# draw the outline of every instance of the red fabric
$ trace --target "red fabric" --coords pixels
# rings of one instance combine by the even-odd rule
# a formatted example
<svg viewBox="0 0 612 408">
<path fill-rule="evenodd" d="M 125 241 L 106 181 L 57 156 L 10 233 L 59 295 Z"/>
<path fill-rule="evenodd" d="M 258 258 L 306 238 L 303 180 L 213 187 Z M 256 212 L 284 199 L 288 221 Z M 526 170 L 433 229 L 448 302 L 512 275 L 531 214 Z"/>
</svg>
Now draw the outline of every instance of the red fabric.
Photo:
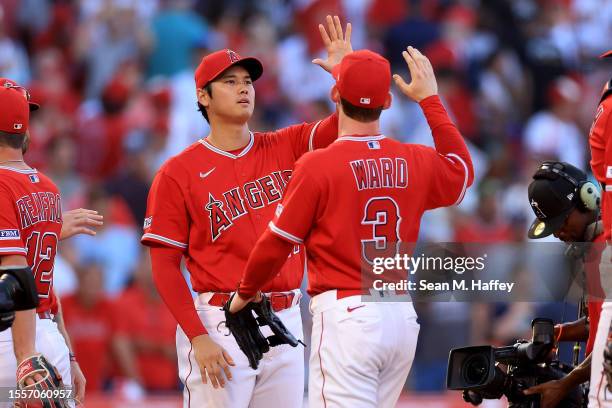
<svg viewBox="0 0 612 408">
<path fill-rule="evenodd" d="M 230 292 L 236 289 L 250 253 L 260 235 L 264 232 L 284 192 L 296 160 L 309 150 L 310 145 L 315 148 L 328 146 L 337 136 L 337 116 L 333 115 L 320 122 L 298 125 L 273 132 L 255 133 L 250 144 L 237 156 L 219 151 L 204 141 L 195 143 L 180 154 L 169 160 L 159 171 L 150 190 L 142 242 L 146 245 L 161 245 L 183 250 L 193 289 L 197 292 Z M 303 264 L 297 255 L 287 261 L 281 274 L 265 287 L 265 291 L 288 291 L 299 287 L 303 276 Z"/>
<path fill-rule="evenodd" d="M 4 78 L 0 78 L 0 110 L 2 113 L 0 116 L 0 131 L 11 133 L 25 133 L 29 126 L 29 119 L 30 109 L 24 89 L 20 87 L 13 82 Z M 3 85 L 8 82 L 14 86 L 8 88 Z"/>
<path fill-rule="evenodd" d="M 170 311 L 182 329 L 190 340 L 197 336 L 208 333 L 207 332 L 195 309 L 189 288 L 181 273 L 180 266 L 181 260 L 183 255 L 181 250 L 169 247 L 151 247 L 150 251 L 152 264 L 152 272 L 154 281 L 161 296 Z"/>
<path fill-rule="evenodd" d="M 162 345 L 175 345 L 176 322 L 168 310 L 161 301 L 157 301 L 148 297 L 144 290 L 139 287 L 132 287 L 123 292 L 117 299 L 117 314 L 115 318 L 118 334 L 126 336 L 133 341 L 141 340 Z M 136 356 L 139 372 L 146 388 L 157 390 L 171 390 L 176 388 L 178 376 L 176 362 L 159 352 L 145 351 L 136 346 Z"/>
<path fill-rule="evenodd" d="M 259 271 L 256 279 L 243 280 L 240 285 L 238 292 L 242 298 L 249 298 L 254 296 L 262 285 L 278 274 L 284 263 L 294 247 L 293 243 L 287 241 L 268 230 L 266 230 L 257 242 L 250 257 L 246 266 L 246 271 Z M 253 276 L 250 272 L 247 276 L 251 277 Z"/>
<path fill-rule="evenodd" d="M 84 307 L 79 301 L 77 295 L 73 295 L 62 298 L 62 311 L 66 329 L 70 336 L 71 342 L 81 368 L 87 381 L 87 392 L 94 392 L 101 391 L 105 379 L 109 374 L 109 359 L 99 357 L 111 355 L 111 342 L 113 331 L 114 305 L 109 299 L 102 299 L 88 308 Z"/>
<path fill-rule="evenodd" d="M 343 99 L 358 107 L 371 108 L 378 108 L 383 106 L 388 98 L 391 79 L 390 66 L 389 61 L 378 54 L 368 50 L 360 50 L 349 54 L 342 59 L 341 63 L 335 66 L 333 70 L 333 75 L 336 80 L 336 85 L 339 92 Z"/>
<path fill-rule="evenodd" d="M 221 74 L 222 72 L 235 65 L 241 65 L 245 67 L 251 76 L 251 80 L 254 81 L 260 77 L 263 71 L 263 67 L 260 61 L 252 57 L 242 57 L 235 52 L 229 49 L 224 49 L 211 53 L 204 57 L 195 71 L 195 80 L 197 88 L 201 88 Z"/>
<path fill-rule="evenodd" d="M 591 151 L 591 168 L 595 177 L 598 181 L 607 185 L 612 185 L 612 100 L 612 96 L 608 96 L 598 106 L 594 120 L 589 133 L 589 143 Z M 604 223 L 604 236 L 609 240 L 612 236 L 612 202 L 611 191 L 604 190 L 601 204 L 602 214 L 602 219 Z"/>
<path fill-rule="evenodd" d="M 305 243 L 308 257 L 309 284 L 308 291 L 311 296 L 331 289 L 362 290 L 361 266 L 364 258 L 370 260 L 374 257 L 394 256 L 397 242 L 412 243 L 416 242 L 423 212 L 428 209 L 450 205 L 460 200 L 473 179 L 473 168 L 467 148 L 460 134 L 450 120 L 437 95 L 421 101 L 421 105 L 433 133 L 436 150 L 420 145 L 403 144 L 385 137 L 367 136 L 340 138 L 329 148 L 311 153 L 298 161 L 282 205 L 278 207 L 274 221 L 270 225 L 271 232 L 292 243 Z M 271 251 L 271 241 L 260 243 L 252 254 L 240 288 L 241 292 L 252 293 L 266 283 L 265 279 L 273 274 L 263 264 L 264 255 L 260 251 Z M 374 242 L 390 244 L 381 249 Z"/>
<path fill-rule="evenodd" d="M 601 308 L 605 295 L 601 285 L 599 266 L 602 253 L 606 246 L 605 237 L 603 233 L 593 239 L 593 244 L 585 257 L 585 263 L 584 263 L 586 279 L 586 288 L 588 295 L 589 331 L 589 335 L 586 347 L 586 356 L 592 351 L 601 312 Z"/>
<path fill-rule="evenodd" d="M 43 174 L 34 170 L 16 170 L 0 165 L 0 257 L 4 255 L 21 255 L 26 256 L 28 264 L 35 274 L 40 303 L 37 312 L 50 311 L 54 313 L 58 310 L 53 289 L 53 271 L 58 242 L 62 227 L 61 208 L 61 201 L 58 188 L 50 179 Z"/>
</svg>

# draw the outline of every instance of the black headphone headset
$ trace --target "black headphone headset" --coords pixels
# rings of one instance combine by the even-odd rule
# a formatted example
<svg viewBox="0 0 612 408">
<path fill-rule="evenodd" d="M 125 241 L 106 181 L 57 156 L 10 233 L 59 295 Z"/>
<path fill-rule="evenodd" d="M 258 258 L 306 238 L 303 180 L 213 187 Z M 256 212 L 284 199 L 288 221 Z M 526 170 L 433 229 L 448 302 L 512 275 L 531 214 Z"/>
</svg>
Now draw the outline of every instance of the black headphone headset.
<svg viewBox="0 0 612 408">
<path fill-rule="evenodd" d="M 565 167 L 562 162 L 547 161 L 542 163 L 534 175 L 532 179 L 542 179 L 555 180 L 561 177 L 570 183 L 574 186 L 574 194 L 572 198 L 573 203 L 582 211 L 594 211 L 599 209 L 601 199 L 599 189 L 591 182 L 587 180 L 578 180 L 564 171 Z"/>
</svg>

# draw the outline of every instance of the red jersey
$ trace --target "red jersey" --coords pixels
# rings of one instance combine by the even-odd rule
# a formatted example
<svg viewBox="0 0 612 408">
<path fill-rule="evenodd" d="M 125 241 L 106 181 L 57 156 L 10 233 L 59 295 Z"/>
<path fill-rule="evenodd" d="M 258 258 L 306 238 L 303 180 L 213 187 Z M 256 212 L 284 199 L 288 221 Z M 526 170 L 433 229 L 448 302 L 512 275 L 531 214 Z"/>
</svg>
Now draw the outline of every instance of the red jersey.
<svg viewBox="0 0 612 408">
<path fill-rule="evenodd" d="M 57 313 L 57 303 L 52 289 L 54 262 L 62 226 L 61 200 L 58 188 L 49 178 L 36 170 L 20 170 L 8 167 L 0 166 L 0 256 L 7 255 L 24 255 L 34 274 L 40 303 L 37 312 L 49 311 Z"/>
<path fill-rule="evenodd" d="M 605 190 L 602 195 L 601 212 L 602 210 L 602 220 L 604 224 L 604 234 L 606 239 L 610 240 L 612 236 L 612 112 L 612 94 L 608 94 L 601 102 L 598 107 L 596 113 L 589 135 L 589 143 L 591 151 L 591 168 L 596 179 L 605 186 Z"/>
<path fill-rule="evenodd" d="M 322 121 L 293 126 L 273 132 L 251 133 L 248 145 L 238 154 L 217 149 L 203 139 L 195 143 L 163 165 L 158 172 L 150 191 L 142 241 L 146 245 L 161 245 L 173 247 L 183 250 L 192 285 L 196 292 L 230 292 L 236 289 L 251 251 L 259 237 L 264 231 L 284 193 L 296 160 L 308 151 L 329 145 L 337 136 L 337 114 Z M 303 269 L 302 257 L 297 255 L 299 246 L 285 264 L 283 272 L 264 288 L 265 291 L 285 291 L 299 288 L 302 279 Z"/>
<path fill-rule="evenodd" d="M 69 335 L 80 366 L 87 380 L 87 391 L 101 391 L 109 370 L 109 359 L 100 357 L 110 355 L 113 330 L 114 307 L 112 302 L 106 299 L 102 299 L 89 308 L 84 307 L 79 301 L 75 294 L 62 298 L 62 313 L 67 331 Z"/>
<path fill-rule="evenodd" d="M 584 258 L 584 267 L 586 278 L 586 291 L 588 295 L 587 301 L 589 324 L 589 335 L 585 351 L 587 356 L 592 351 L 600 317 L 602 305 L 605 295 L 601 285 L 599 266 L 602 253 L 606 246 L 604 233 L 601 233 L 594 238 L 590 247 Z"/>
<path fill-rule="evenodd" d="M 268 225 L 272 232 L 293 243 L 304 243 L 307 251 L 309 280 L 308 293 L 313 296 L 331 289 L 362 290 L 361 267 L 363 260 L 372 261 L 373 256 L 395 256 L 396 244 L 417 242 L 421 218 L 425 210 L 460 203 L 473 177 L 472 163 L 466 146 L 460 134 L 449 119 L 438 97 L 425 98 L 421 104 L 433 133 L 436 149 L 421 145 L 404 144 L 382 136 L 342 136 L 328 148 L 310 153 L 298 161 L 282 205 L 278 207 L 275 220 Z M 242 287 L 250 287 L 252 276 L 246 275 Z M 380 253 L 391 247 L 393 253 Z"/>
</svg>

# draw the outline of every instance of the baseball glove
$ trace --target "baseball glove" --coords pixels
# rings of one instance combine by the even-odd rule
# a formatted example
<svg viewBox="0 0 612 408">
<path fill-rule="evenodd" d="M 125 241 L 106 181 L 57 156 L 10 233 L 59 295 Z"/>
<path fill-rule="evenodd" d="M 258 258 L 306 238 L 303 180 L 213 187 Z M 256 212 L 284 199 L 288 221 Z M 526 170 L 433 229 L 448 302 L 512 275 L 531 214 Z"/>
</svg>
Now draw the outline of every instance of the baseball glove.
<svg viewBox="0 0 612 408">
<path fill-rule="evenodd" d="M 295 348 L 299 344 L 305 345 L 304 343 L 296 339 L 273 311 L 270 300 L 267 296 L 263 296 L 261 302 L 253 302 L 250 304 L 252 309 L 257 316 L 257 321 L 260 326 L 269 326 L 273 334 L 273 335 L 267 338 L 269 345 L 273 347 L 283 344 L 288 344 Z"/>
<path fill-rule="evenodd" d="M 229 312 L 229 307 L 235 294 L 235 292 L 223 307 L 226 319 L 225 323 L 227 327 L 236 340 L 237 344 L 247 357 L 252 368 L 256 369 L 264 354 L 272 347 L 284 344 L 288 344 L 294 347 L 301 343 L 303 346 L 304 343 L 296 339 L 287 329 L 282 322 L 273 311 L 269 298 L 263 295 L 261 302 L 251 302 L 239 312 L 233 313 Z M 259 326 L 270 326 L 273 335 L 266 338 L 261 331 Z"/>
<path fill-rule="evenodd" d="M 15 407 L 22 408 L 60 408 L 69 407 L 68 399 L 53 398 L 53 390 L 60 390 L 64 388 L 61 375 L 57 371 L 55 367 L 41 354 L 36 354 L 22 361 L 17 368 L 17 386 L 19 390 L 24 390 L 27 397 L 27 390 L 32 390 L 32 396 L 44 396 L 46 393 L 50 398 L 33 398 L 21 399 L 19 402 L 15 403 Z M 28 379 L 33 380 L 32 384 L 26 385 Z M 37 379 L 37 375 L 42 377 Z"/>
<path fill-rule="evenodd" d="M 234 337 L 239 347 L 247 357 L 250 365 L 253 369 L 257 369 L 259 361 L 262 359 L 264 353 L 269 351 L 269 346 L 267 341 L 261 332 L 255 316 L 253 315 L 252 308 L 253 303 L 250 303 L 237 313 L 232 313 L 228 310 L 234 295 L 233 293 L 229 300 L 224 304 L 223 308 L 225 315 L 225 325 Z"/>
</svg>

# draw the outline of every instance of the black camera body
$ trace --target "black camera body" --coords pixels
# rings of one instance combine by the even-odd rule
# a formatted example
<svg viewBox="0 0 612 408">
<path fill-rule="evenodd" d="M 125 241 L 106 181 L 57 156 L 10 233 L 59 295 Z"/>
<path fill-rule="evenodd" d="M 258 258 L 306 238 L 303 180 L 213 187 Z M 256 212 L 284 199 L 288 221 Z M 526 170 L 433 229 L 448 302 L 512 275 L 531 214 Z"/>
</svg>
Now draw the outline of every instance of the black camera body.
<svg viewBox="0 0 612 408">
<path fill-rule="evenodd" d="M 447 389 L 452 390 L 463 390 L 464 399 L 476 406 L 484 399 L 498 399 L 505 395 L 509 402 L 509 407 L 518 408 L 539 408 L 539 395 L 525 396 L 522 391 L 529 387 L 565 376 L 573 368 L 550 359 L 554 348 L 554 326 L 552 320 L 537 318 L 532 321 L 532 338 L 530 342 L 523 340 L 509 346 L 497 348 L 490 346 L 480 346 L 457 348 L 450 351 L 447 375 Z M 581 406 L 581 395 L 578 386 L 559 404 L 560 407 L 577 408 Z"/>
</svg>

